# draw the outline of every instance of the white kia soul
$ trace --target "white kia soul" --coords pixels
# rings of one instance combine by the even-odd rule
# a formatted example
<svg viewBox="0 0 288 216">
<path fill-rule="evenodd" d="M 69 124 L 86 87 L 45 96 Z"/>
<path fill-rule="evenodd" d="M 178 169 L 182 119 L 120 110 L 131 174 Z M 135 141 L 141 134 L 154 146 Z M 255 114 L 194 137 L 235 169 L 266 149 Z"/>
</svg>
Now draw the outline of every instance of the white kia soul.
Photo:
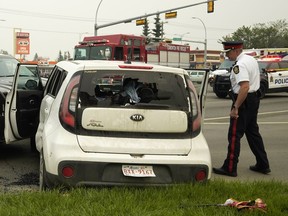
<svg viewBox="0 0 288 216">
<path fill-rule="evenodd" d="M 72 186 L 119 185 L 166 185 L 178 183 L 201 182 L 211 178 L 211 158 L 209 148 L 201 130 L 201 108 L 195 88 L 186 71 L 182 69 L 165 67 L 140 63 L 130 63 L 111 61 L 87 61 L 62 61 L 55 66 L 46 84 L 40 109 L 39 124 L 36 136 L 36 146 L 40 154 L 40 189 L 43 190 L 57 185 Z"/>
</svg>

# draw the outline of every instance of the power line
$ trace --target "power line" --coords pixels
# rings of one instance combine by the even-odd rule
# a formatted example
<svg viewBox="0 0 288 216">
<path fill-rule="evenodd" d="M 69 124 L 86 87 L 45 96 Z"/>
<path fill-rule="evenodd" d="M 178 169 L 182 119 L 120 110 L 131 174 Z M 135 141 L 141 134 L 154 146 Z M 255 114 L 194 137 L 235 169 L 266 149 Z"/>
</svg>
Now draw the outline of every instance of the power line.
<svg viewBox="0 0 288 216">
<path fill-rule="evenodd" d="M 28 16 L 41 18 L 58 19 L 64 20 L 77 21 L 90 22 L 94 22 L 94 19 L 90 18 L 78 17 L 70 16 L 66 16 L 53 14 L 37 13 L 38 12 L 25 11 L 9 9 L 0 8 L 0 12 L 10 14 L 21 16 Z"/>
<path fill-rule="evenodd" d="M 29 31 L 44 32 L 54 33 L 69 34 L 75 34 L 79 35 L 79 32 L 72 32 L 58 31 L 48 30 L 44 29 L 46 30 L 40 29 L 33 29 L 25 28 L 21 28 L 22 30 Z M 15 29 L 11 27 L 6 27 L 0 26 L 0 28 L 13 29 L 11 30 Z M 90 33 L 88 34 L 93 34 L 91 33 Z"/>
<path fill-rule="evenodd" d="M 202 26 L 198 26 L 185 23 L 176 22 L 172 21 L 174 22 L 169 22 L 169 25 L 174 26 L 189 28 L 193 27 L 193 29 L 200 28 L 198 29 L 203 29 L 203 27 Z M 221 28 L 215 27 L 211 27 L 207 26 L 207 29 L 211 30 L 220 31 L 218 30 L 225 31 L 234 31 L 237 29 Z"/>
</svg>

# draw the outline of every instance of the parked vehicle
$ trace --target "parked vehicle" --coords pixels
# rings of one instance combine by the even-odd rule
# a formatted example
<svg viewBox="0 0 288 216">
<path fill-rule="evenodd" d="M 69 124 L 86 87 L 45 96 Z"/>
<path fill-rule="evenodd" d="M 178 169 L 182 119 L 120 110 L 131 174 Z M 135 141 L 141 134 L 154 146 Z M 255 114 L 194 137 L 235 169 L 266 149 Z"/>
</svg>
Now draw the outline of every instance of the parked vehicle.
<svg viewBox="0 0 288 216">
<path fill-rule="evenodd" d="M 0 54 L 0 100 L 1 104 L 0 109 L 1 114 L 0 117 L 0 144 L 10 144 L 17 140 L 28 138 L 31 138 L 31 142 L 32 148 L 35 148 L 35 141 L 34 136 L 38 126 L 38 113 L 42 97 L 43 89 L 43 85 L 37 69 L 37 65 L 27 65 L 27 67 L 21 67 L 19 61 L 13 57 L 9 55 Z M 12 88 L 17 89 L 17 91 L 11 91 Z M 16 78 L 19 80 L 15 83 Z M 20 121 L 13 121 L 17 119 Z M 15 76 L 16 72 L 18 76 Z"/>
<path fill-rule="evenodd" d="M 280 60 L 276 61 L 258 60 L 260 72 L 261 72 L 261 80 L 260 84 L 261 98 L 266 97 L 264 96 L 268 93 L 285 92 L 288 92 L 288 61 L 283 60 L 279 61 Z"/>
<path fill-rule="evenodd" d="M 36 135 L 36 146 L 40 154 L 40 189 L 43 190 L 58 185 L 71 186 L 94 185 L 167 185 L 175 183 L 194 182 L 202 182 L 211 178 L 211 158 L 208 146 L 201 129 L 202 112 L 200 102 L 204 97 L 197 94 L 192 82 L 185 70 L 142 63 L 127 63 L 115 61 L 86 61 L 60 61 L 53 69 L 46 84 L 44 92 L 40 89 L 28 90 L 24 95 L 22 88 L 18 88 L 25 65 L 20 65 L 17 70 L 15 84 L 8 103 L 16 105 L 15 112 L 10 112 L 10 127 L 13 128 L 23 117 L 24 108 L 27 104 L 28 92 L 35 96 L 39 99 L 43 92 L 39 118 L 39 123 Z M 19 106 L 18 102 L 23 96 L 25 103 Z M 39 110 L 34 109 L 34 119 Z M 11 138 L 16 133 L 10 133 Z M 34 81 L 32 86 L 36 87 Z M 20 138 L 16 135 L 14 139 Z"/>
<path fill-rule="evenodd" d="M 282 60 L 278 58 L 277 59 L 273 58 L 263 58 L 258 60 L 259 67 L 260 73 L 260 82 L 259 97 L 264 98 L 267 93 L 288 92 L 288 61 Z M 214 93 L 220 98 L 226 98 L 228 94 L 229 89 L 231 88 L 230 79 L 230 72 L 226 72 L 228 73 L 220 74 L 216 75 L 213 88 Z"/>
<path fill-rule="evenodd" d="M 175 67 L 185 68 L 189 68 L 190 64 L 189 58 L 190 54 L 190 45 L 184 45 L 174 44 L 166 42 L 153 42 L 146 45 L 146 37 L 142 36 L 129 35 L 121 34 L 110 35 L 94 36 L 84 37 L 83 41 L 79 42 L 79 44 L 75 46 L 74 57 L 75 60 L 110 60 L 137 61 L 166 66 Z"/>
<path fill-rule="evenodd" d="M 192 81 L 196 83 L 201 84 L 203 81 L 203 77 L 205 76 L 205 72 L 204 70 L 190 69 L 186 69 Z"/>
<path fill-rule="evenodd" d="M 229 90 L 231 86 L 230 83 L 230 72 L 231 68 L 234 63 L 235 62 L 228 59 L 225 59 L 221 64 L 218 69 L 212 72 L 210 77 L 209 78 L 210 83 L 213 88 L 214 93 L 220 98 L 224 98 L 227 97 L 228 93 Z"/>
</svg>

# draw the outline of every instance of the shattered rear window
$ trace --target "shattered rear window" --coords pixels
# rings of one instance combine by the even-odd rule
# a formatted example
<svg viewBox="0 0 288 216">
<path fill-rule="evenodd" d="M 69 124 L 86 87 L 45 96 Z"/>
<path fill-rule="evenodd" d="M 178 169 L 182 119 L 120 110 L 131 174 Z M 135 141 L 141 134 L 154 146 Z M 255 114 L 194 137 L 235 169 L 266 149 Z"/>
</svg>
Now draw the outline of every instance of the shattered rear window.
<svg viewBox="0 0 288 216">
<path fill-rule="evenodd" d="M 167 109 L 189 111 L 188 101 L 189 94 L 186 90 L 185 81 L 182 76 L 172 73 L 166 73 L 146 71 L 106 71 L 85 71 L 81 80 L 79 96 L 79 105 L 81 108 L 90 107 L 128 107 L 130 108 L 145 107 L 153 109 Z"/>
</svg>

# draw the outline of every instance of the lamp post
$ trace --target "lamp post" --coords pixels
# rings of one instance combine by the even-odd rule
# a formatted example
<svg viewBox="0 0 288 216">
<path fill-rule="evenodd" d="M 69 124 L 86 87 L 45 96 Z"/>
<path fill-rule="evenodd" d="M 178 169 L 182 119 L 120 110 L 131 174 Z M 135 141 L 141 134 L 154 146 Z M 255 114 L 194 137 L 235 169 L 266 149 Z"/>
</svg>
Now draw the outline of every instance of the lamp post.
<svg viewBox="0 0 288 216">
<path fill-rule="evenodd" d="M 97 7 L 95 17 L 94 32 L 94 36 L 97 36 L 97 21 L 98 11 L 101 4 L 103 0 L 100 0 L 100 1 Z"/>
<path fill-rule="evenodd" d="M 0 20 L 0 21 L 4 21 L 3 22 L 7 20 L 1 19 Z M 1 52 L 2 52 L 2 51 L 1 50 Z"/>
<path fill-rule="evenodd" d="M 161 40 L 163 40 L 164 32 L 164 24 L 168 23 L 168 21 L 163 22 L 162 20 L 161 25 L 161 29 L 162 27 L 161 34 Z"/>
<path fill-rule="evenodd" d="M 200 18 L 196 17 L 192 17 L 192 19 L 198 19 L 202 24 L 204 28 L 205 32 L 204 48 L 204 68 L 206 68 L 207 58 L 207 34 L 206 27 L 204 23 Z"/>
</svg>

